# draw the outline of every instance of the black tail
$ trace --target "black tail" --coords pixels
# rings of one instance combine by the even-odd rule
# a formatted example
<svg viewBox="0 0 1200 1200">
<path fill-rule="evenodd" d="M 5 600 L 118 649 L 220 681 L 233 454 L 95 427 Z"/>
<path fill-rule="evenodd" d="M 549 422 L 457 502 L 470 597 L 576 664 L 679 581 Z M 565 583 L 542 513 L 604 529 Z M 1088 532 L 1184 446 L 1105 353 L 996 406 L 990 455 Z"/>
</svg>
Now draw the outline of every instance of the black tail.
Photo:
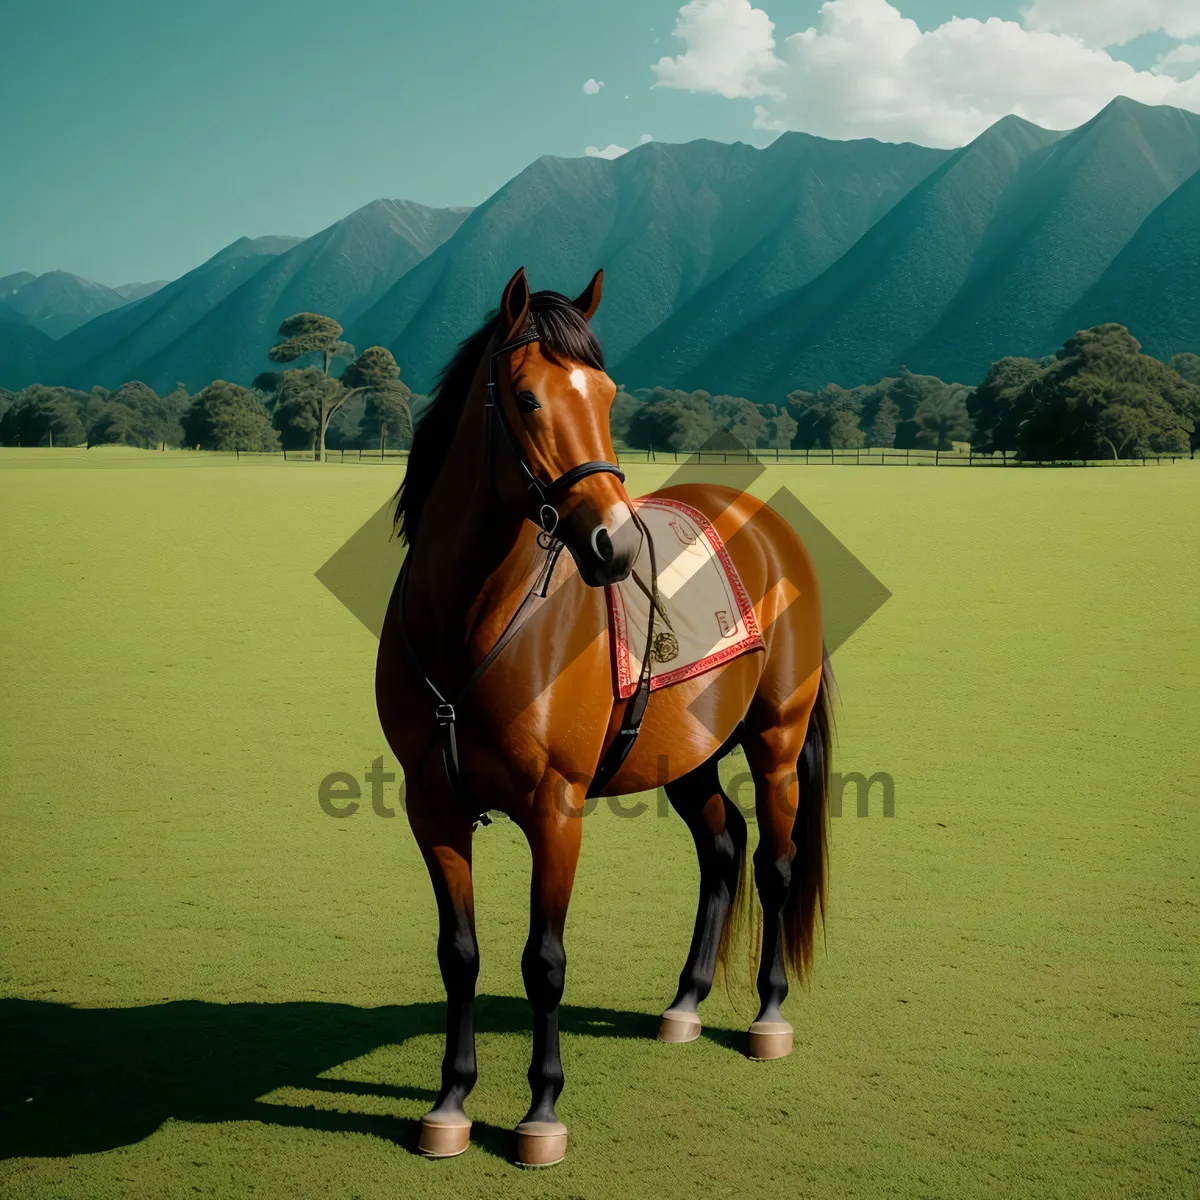
<svg viewBox="0 0 1200 1200">
<path fill-rule="evenodd" d="M 798 764 L 798 804 L 792 837 L 796 850 L 792 863 L 792 878 L 783 913 L 784 956 L 788 971 L 800 982 L 811 974 L 818 915 L 823 924 L 827 910 L 828 847 L 831 772 L 834 729 L 832 701 L 836 685 L 828 657 L 823 662 L 821 679 Z"/>
</svg>

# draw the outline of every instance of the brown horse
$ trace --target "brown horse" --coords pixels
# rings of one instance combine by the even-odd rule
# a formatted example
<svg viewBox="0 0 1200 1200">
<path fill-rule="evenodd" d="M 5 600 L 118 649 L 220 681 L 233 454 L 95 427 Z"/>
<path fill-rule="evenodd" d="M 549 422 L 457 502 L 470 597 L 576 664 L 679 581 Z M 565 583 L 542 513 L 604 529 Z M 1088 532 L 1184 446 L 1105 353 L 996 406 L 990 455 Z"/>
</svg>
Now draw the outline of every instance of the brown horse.
<svg viewBox="0 0 1200 1200">
<path fill-rule="evenodd" d="M 588 322 L 601 300 L 601 272 L 576 301 L 551 292 L 530 293 L 523 269 L 506 286 L 497 314 L 464 343 L 443 376 L 415 437 L 396 512 L 410 549 L 381 633 L 376 688 L 381 725 L 405 772 L 408 818 L 430 872 L 439 911 L 438 958 L 449 1002 L 441 1091 L 421 1130 L 420 1150 L 444 1157 L 467 1149 L 470 1125 L 462 1106 L 477 1077 L 472 1010 L 478 966 L 472 879 L 472 835 L 483 809 L 502 811 L 524 831 L 532 852 L 531 916 L 521 969 L 533 1011 L 532 1104 L 517 1130 L 517 1160 L 526 1165 L 555 1163 L 566 1153 L 566 1132 L 554 1110 L 563 1085 L 557 1018 L 565 977 L 564 927 L 580 848 L 587 791 L 630 702 L 615 699 L 605 586 L 629 575 L 643 536 L 614 461 L 608 414 L 615 392 Z M 697 1010 L 728 950 L 731 919 L 745 877 L 746 823 L 717 777 L 719 757 L 740 742 L 753 777 L 759 840 L 752 861 L 763 921 L 757 987 L 762 1006 L 750 1032 L 750 1056 L 770 1059 L 790 1052 L 793 1032 L 780 1013 L 790 974 L 801 979 L 811 968 L 815 926 L 825 900 L 831 685 L 823 653 L 819 599 L 812 563 L 794 531 L 764 503 L 728 488 L 698 483 L 665 490 L 705 514 L 725 542 L 755 606 L 765 647 L 650 695 L 639 737 L 602 794 L 619 795 L 665 786 L 667 796 L 694 836 L 701 872 L 699 904 L 689 953 L 659 1037 L 686 1042 L 701 1032 Z M 559 542 L 569 551 L 546 573 L 546 561 Z M 521 622 L 533 594 L 541 604 L 534 619 Z"/>
</svg>

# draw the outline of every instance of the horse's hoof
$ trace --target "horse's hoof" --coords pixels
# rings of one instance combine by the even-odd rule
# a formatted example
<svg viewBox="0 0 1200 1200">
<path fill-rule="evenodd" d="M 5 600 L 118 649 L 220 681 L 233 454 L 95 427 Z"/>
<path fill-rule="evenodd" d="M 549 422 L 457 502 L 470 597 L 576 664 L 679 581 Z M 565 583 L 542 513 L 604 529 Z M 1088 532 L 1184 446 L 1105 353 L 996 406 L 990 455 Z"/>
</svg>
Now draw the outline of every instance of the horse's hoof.
<svg viewBox="0 0 1200 1200">
<path fill-rule="evenodd" d="M 566 1153 L 568 1132 L 566 1126 L 557 1121 L 525 1121 L 516 1127 L 517 1160 L 520 1165 L 529 1167 L 550 1166 L 562 1161 Z"/>
<path fill-rule="evenodd" d="M 471 1125 L 470 1120 L 464 1116 L 456 1119 L 453 1115 L 437 1116 L 430 1114 L 422 1119 L 418 1147 L 420 1154 L 433 1158 L 445 1158 L 460 1155 L 468 1148 Z"/>
<path fill-rule="evenodd" d="M 697 1013 L 678 1009 L 668 1009 L 662 1015 L 657 1040 L 668 1043 L 686 1043 L 697 1039 L 701 1035 L 702 1023 Z"/>
<path fill-rule="evenodd" d="M 770 1060 L 785 1057 L 790 1054 L 793 1048 L 793 1029 L 789 1023 L 780 1021 L 756 1021 L 751 1026 L 749 1032 L 749 1057 L 753 1060 Z"/>
</svg>

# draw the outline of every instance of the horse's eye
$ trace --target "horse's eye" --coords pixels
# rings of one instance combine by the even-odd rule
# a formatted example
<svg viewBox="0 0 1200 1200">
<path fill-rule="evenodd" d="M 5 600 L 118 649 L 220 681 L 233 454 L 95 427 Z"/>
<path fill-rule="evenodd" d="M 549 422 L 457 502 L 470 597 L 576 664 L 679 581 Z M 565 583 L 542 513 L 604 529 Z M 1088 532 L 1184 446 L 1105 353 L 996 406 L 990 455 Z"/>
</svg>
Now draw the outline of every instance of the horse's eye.
<svg viewBox="0 0 1200 1200">
<path fill-rule="evenodd" d="M 522 391 L 516 396 L 520 406 L 524 411 L 531 412 L 540 408 L 541 406 L 533 393 L 529 391 Z"/>
</svg>

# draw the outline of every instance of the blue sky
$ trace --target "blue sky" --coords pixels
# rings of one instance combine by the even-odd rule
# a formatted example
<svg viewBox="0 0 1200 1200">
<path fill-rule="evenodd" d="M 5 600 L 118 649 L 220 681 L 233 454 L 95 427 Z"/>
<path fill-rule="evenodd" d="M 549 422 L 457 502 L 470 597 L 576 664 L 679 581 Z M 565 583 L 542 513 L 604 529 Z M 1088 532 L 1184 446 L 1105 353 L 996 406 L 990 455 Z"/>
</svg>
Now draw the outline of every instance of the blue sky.
<svg viewBox="0 0 1200 1200">
<path fill-rule="evenodd" d="M 0 271 L 66 269 L 111 284 L 179 275 L 242 234 L 310 234 L 376 197 L 403 197 L 434 205 L 477 204 L 536 157 L 635 146 L 646 133 L 661 142 L 708 138 L 765 145 L 785 127 L 821 134 L 960 145 L 1008 109 L 1049 123 L 1084 120 L 1116 89 L 1200 109 L 1197 0 L 1035 0 L 1032 19 L 1010 0 L 892 0 L 837 0 L 824 14 L 815 0 L 692 0 L 681 17 L 679 0 L 516 0 L 506 5 L 470 0 L 419 6 L 405 0 L 167 3 L 157 0 L 46 0 L 36 5 L 0 0 L 0 93 L 5 111 Z M 950 19 L 1000 19 L 985 28 Z M 1170 53 L 1181 65 L 1155 68 Z M 786 39 L 814 26 L 814 37 Z"/>
</svg>

